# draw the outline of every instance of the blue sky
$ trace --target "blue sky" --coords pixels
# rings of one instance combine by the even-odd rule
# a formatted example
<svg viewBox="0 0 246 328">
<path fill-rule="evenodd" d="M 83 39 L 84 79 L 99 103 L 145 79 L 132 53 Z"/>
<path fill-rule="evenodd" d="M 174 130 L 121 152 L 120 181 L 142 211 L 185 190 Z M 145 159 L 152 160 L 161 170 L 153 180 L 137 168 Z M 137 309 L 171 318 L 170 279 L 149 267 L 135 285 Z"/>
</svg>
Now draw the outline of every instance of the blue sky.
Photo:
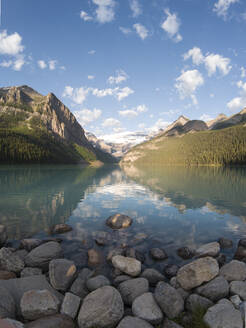
<svg viewBox="0 0 246 328">
<path fill-rule="evenodd" d="M 246 4 L 244 0 L 57 0 L 2 0 L 2 9 L 0 33 L 0 86 L 6 86 L 27 84 L 43 94 L 53 92 L 72 110 L 85 129 L 94 133 L 98 136 L 112 135 L 116 139 L 129 131 L 143 131 L 150 132 L 165 126 L 182 114 L 192 119 L 199 118 L 207 119 L 216 117 L 221 112 L 230 115 L 241 110 L 246 104 Z"/>
</svg>

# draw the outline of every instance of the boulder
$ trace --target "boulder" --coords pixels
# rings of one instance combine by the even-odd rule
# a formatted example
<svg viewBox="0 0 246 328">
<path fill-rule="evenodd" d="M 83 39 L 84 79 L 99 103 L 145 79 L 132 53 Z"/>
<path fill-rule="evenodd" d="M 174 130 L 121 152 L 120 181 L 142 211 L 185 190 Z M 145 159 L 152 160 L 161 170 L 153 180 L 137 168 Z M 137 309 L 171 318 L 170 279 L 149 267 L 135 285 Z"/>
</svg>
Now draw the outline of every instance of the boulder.
<svg viewBox="0 0 246 328">
<path fill-rule="evenodd" d="M 236 260 L 232 260 L 232 261 L 228 263 L 221 267 L 220 271 L 220 275 L 224 277 L 227 281 L 242 281 L 246 279 L 246 264 L 242 262 Z"/>
<path fill-rule="evenodd" d="M 36 268 L 26 267 L 21 271 L 21 277 L 27 277 L 35 275 L 42 275 L 42 270 L 40 268 Z"/>
<path fill-rule="evenodd" d="M 202 258 L 194 261 L 180 268 L 178 272 L 177 277 L 178 282 L 181 286 L 183 289 L 187 290 L 200 286 L 202 283 L 207 282 L 211 280 L 217 276 L 219 272 L 219 267 L 217 261 L 211 257 L 204 257 Z"/>
<path fill-rule="evenodd" d="M 118 285 L 125 281 L 132 279 L 133 278 L 127 275 L 120 275 L 115 278 L 113 284 L 115 284 L 113 285 L 117 287 Z"/>
<path fill-rule="evenodd" d="M 243 328 L 243 322 L 240 311 L 236 310 L 232 304 L 231 302 L 226 299 L 222 299 L 215 305 L 209 308 L 206 313 L 204 317 L 205 324 L 206 322 L 210 328 Z"/>
<path fill-rule="evenodd" d="M 125 254 L 126 257 L 131 257 L 136 259 L 143 263 L 145 260 L 145 255 L 141 252 L 139 251 L 135 248 L 127 248 Z M 121 255 L 123 254 L 118 254 Z"/>
<path fill-rule="evenodd" d="M 226 298 L 229 294 L 229 285 L 227 281 L 224 277 L 220 276 L 201 286 L 196 289 L 196 292 L 202 296 L 203 296 L 209 299 L 214 302 L 216 302 L 221 299 Z"/>
<path fill-rule="evenodd" d="M 130 306 L 137 297 L 149 291 L 149 284 L 147 279 L 143 278 L 136 278 L 134 279 L 128 280 L 121 283 L 118 287 L 118 289 L 120 293 L 125 304 Z"/>
<path fill-rule="evenodd" d="M 184 301 L 187 299 L 190 294 L 190 292 L 183 289 L 183 288 L 180 287 L 176 289 L 179 294 L 180 294 Z"/>
<path fill-rule="evenodd" d="M 155 286 L 158 282 L 162 281 L 166 280 L 165 279 L 164 275 L 163 275 L 158 271 L 155 269 L 150 268 L 146 269 L 142 272 L 141 277 L 145 278 L 149 281 L 150 285 Z"/>
<path fill-rule="evenodd" d="M 68 257 L 70 260 L 74 262 L 74 263 L 77 268 L 77 269 L 81 269 L 87 266 L 88 264 L 88 254 L 86 250 L 81 250 L 75 251 L 77 252 Z"/>
<path fill-rule="evenodd" d="M 123 318 L 117 327 L 118 328 L 153 328 L 153 326 L 146 321 L 143 320 L 139 318 L 130 316 L 127 316 Z"/>
<path fill-rule="evenodd" d="M 185 260 L 190 259 L 195 255 L 195 254 L 194 250 L 188 247 L 182 247 L 178 249 L 177 252 L 178 256 Z"/>
<path fill-rule="evenodd" d="M 7 240 L 7 234 L 6 227 L 4 225 L 0 225 L 0 247 L 2 247 L 5 243 Z"/>
<path fill-rule="evenodd" d="M 108 254 L 107 257 L 107 261 L 112 261 L 112 259 L 114 256 L 121 255 L 123 256 L 124 254 L 124 249 L 122 248 L 113 248 L 115 249 L 111 249 Z"/>
<path fill-rule="evenodd" d="M 69 317 L 65 315 L 61 314 L 55 314 L 57 315 L 46 316 L 32 322 L 26 324 L 25 327 L 26 328 L 75 328 L 75 324 L 73 320 Z"/>
<path fill-rule="evenodd" d="M 223 238 L 223 237 L 219 239 L 218 242 L 219 243 L 221 248 L 229 248 L 233 247 L 233 243 L 232 240 L 225 238 Z"/>
<path fill-rule="evenodd" d="M 0 280 L 5 280 L 12 279 L 16 278 L 16 274 L 12 272 L 8 271 L 0 270 Z"/>
<path fill-rule="evenodd" d="M 230 297 L 230 300 L 232 304 L 233 304 L 236 309 L 240 309 L 240 305 L 242 302 L 242 301 L 238 295 L 234 295 Z"/>
<path fill-rule="evenodd" d="M 141 262 L 133 258 L 130 258 L 119 255 L 112 257 L 112 263 L 115 268 L 129 275 L 134 277 L 138 276 L 141 272 Z"/>
<path fill-rule="evenodd" d="M 183 312 L 184 308 L 184 301 L 182 297 L 178 291 L 174 288 L 168 284 L 164 282 L 159 282 L 155 290 L 154 295 L 155 299 L 163 312 L 165 313 L 167 317 L 171 319 L 177 317 Z"/>
<path fill-rule="evenodd" d="M 179 284 L 176 276 L 170 279 L 170 285 L 176 289 L 181 288 L 180 284 Z"/>
<path fill-rule="evenodd" d="M 191 312 L 195 312 L 197 309 L 201 309 L 206 310 L 210 307 L 214 305 L 214 303 L 210 300 L 206 298 L 196 294 L 192 294 L 187 298 L 186 302 L 186 306 L 185 304 L 187 310 Z"/>
<path fill-rule="evenodd" d="M 171 264 L 167 265 L 164 269 L 165 276 L 169 279 L 170 279 L 175 276 L 176 276 L 179 269 L 179 266 L 178 266 L 174 264 Z"/>
<path fill-rule="evenodd" d="M 163 324 L 162 328 L 183 328 L 183 327 L 176 323 L 172 321 L 167 318 L 165 318 Z"/>
<path fill-rule="evenodd" d="M 57 290 L 63 291 L 63 292 L 67 290 L 69 288 L 76 276 L 76 267 L 73 262 L 66 259 L 55 259 L 49 262 L 49 276 L 51 285 Z"/>
<path fill-rule="evenodd" d="M 40 239 L 28 238 L 30 239 L 25 239 L 21 240 L 20 245 L 20 247 L 25 249 L 29 252 L 33 249 L 39 246 L 44 242 Z"/>
<path fill-rule="evenodd" d="M 23 294 L 20 304 L 22 316 L 23 316 L 25 320 L 35 320 L 47 315 L 52 315 L 57 313 L 59 308 L 59 301 L 54 294 L 47 290 L 29 290 Z"/>
<path fill-rule="evenodd" d="M 54 234 L 60 234 L 68 232 L 72 230 L 72 227 L 67 224 L 56 224 L 58 225 L 54 225 L 51 229 L 51 233 Z"/>
<path fill-rule="evenodd" d="M 112 328 L 116 326 L 122 318 L 124 314 L 124 305 L 121 297 L 119 292 L 113 287 L 109 286 L 105 286 L 92 292 L 86 296 L 81 307 L 78 317 L 78 322 L 79 328 Z"/>
<path fill-rule="evenodd" d="M 70 288 L 70 292 L 78 296 L 82 299 L 84 299 L 89 293 L 89 292 L 86 286 L 86 282 L 93 274 L 93 272 L 87 268 L 85 268 L 81 270 L 81 271 L 78 275 L 78 276 L 73 283 Z"/>
<path fill-rule="evenodd" d="M 66 292 L 61 308 L 61 314 L 64 314 L 72 318 L 73 319 L 75 319 L 77 315 L 81 301 L 81 299 L 77 296 L 73 294 L 68 292 L 67 294 Z"/>
<path fill-rule="evenodd" d="M 27 256 L 25 261 L 27 266 L 32 267 L 36 267 L 41 268 L 45 270 L 49 268 L 49 262 L 54 259 L 62 258 L 63 257 L 63 253 L 60 244 L 56 242 L 51 241 L 41 245 L 33 249 Z"/>
<path fill-rule="evenodd" d="M 149 292 L 150 293 L 147 293 L 143 294 L 135 299 L 132 305 L 132 311 L 133 315 L 147 321 L 148 322 L 154 325 L 161 323 L 163 319 L 163 315 L 161 310 L 154 298 L 153 294 Z"/>
<path fill-rule="evenodd" d="M 217 242 L 212 242 L 201 246 L 197 249 L 195 254 L 196 254 L 197 257 L 204 257 L 208 256 L 215 257 L 219 254 L 220 250 L 220 244 Z"/>
<path fill-rule="evenodd" d="M 15 303 L 14 299 L 11 294 L 8 290 L 2 287 L 0 287 L 0 318 L 15 318 L 15 314 L 16 310 Z"/>
<path fill-rule="evenodd" d="M 97 275 L 99 276 L 93 277 L 88 279 L 86 283 L 87 289 L 91 292 L 95 290 L 104 286 L 108 286 L 110 285 L 110 281 L 106 277 L 102 275 Z"/>
<path fill-rule="evenodd" d="M 23 269 L 25 265 L 22 259 L 17 255 L 10 250 L 11 249 L 5 248 L 4 247 L 0 249 L 0 265 L 1 269 L 8 271 L 15 272 L 13 273 L 18 273 Z"/>
<path fill-rule="evenodd" d="M 149 252 L 151 257 L 155 260 L 159 261 L 167 259 L 168 257 L 165 251 L 159 248 L 151 248 Z"/>
<path fill-rule="evenodd" d="M 233 295 L 237 295 L 244 301 L 246 301 L 246 282 L 244 281 L 232 281 L 230 284 L 230 294 Z"/>
<path fill-rule="evenodd" d="M 24 328 L 24 324 L 19 321 L 14 320 L 9 318 L 8 318 L 1 320 L 0 318 L 0 327 L 3 328 Z"/>
<path fill-rule="evenodd" d="M 241 261 L 245 261 L 246 259 L 246 247 L 240 246 L 238 246 L 234 256 L 234 259 Z"/>
<path fill-rule="evenodd" d="M 121 214 L 116 214 L 111 216 L 106 220 L 106 224 L 111 228 L 114 229 L 118 229 L 127 228 L 132 224 L 133 220 L 128 216 Z"/>
</svg>

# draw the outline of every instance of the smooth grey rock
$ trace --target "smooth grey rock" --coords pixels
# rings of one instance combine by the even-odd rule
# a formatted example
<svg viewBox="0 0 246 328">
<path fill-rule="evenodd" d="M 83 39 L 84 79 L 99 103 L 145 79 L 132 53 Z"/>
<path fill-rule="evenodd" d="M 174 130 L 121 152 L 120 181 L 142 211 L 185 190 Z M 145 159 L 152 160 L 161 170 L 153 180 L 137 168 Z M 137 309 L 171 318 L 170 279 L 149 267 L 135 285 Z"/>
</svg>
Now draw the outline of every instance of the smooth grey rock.
<svg viewBox="0 0 246 328">
<path fill-rule="evenodd" d="M 134 258 L 138 260 L 142 263 L 144 263 L 145 259 L 145 255 L 143 253 L 139 251 L 135 248 L 127 248 L 125 254 L 126 257 L 130 257 Z"/>
<path fill-rule="evenodd" d="M 20 243 L 20 246 L 29 252 L 33 249 L 41 245 L 44 242 L 40 239 L 29 238 L 27 239 L 22 239 Z"/>
<path fill-rule="evenodd" d="M 52 315 L 57 313 L 59 308 L 59 301 L 54 294 L 47 290 L 30 290 L 26 292 L 25 292 L 22 297 L 20 302 L 21 312 L 25 320 L 35 320 L 47 315 Z"/>
<path fill-rule="evenodd" d="M 141 272 L 141 262 L 133 258 L 128 258 L 123 256 L 117 255 L 112 258 L 112 263 L 115 268 L 129 275 L 134 277 L 138 276 Z"/>
<path fill-rule="evenodd" d="M 243 328 L 243 322 L 240 311 L 236 310 L 232 304 L 231 302 L 226 299 L 222 299 L 224 300 L 221 300 L 215 305 L 209 308 L 204 317 L 204 321 L 208 324 L 210 328 Z"/>
<path fill-rule="evenodd" d="M 15 306 L 15 302 L 11 294 L 6 288 L 2 287 L 0 287 L 0 318 L 15 318 L 16 307 Z"/>
<path fill-rule="evenodd" d="M 203 308 L 202 309 L 206 310 L 210 307 L 214 305 L 214 303 L 210 300 L 206 298 L 196 294 L 192 294 L 187 298 L 185 306 L 187 310 L 191 312 L 195 312 L 198 308 L 199 309 Z"/>
<path fill-rule="evenodd" d="M 15 272 L 13 273 L 18 273 L 23 269 L 25 265 L 22 259 L 17 255 L 10 250 L 10 249 L 4 247 L 0 249 L 0 265 L 1 269 L 8 271 Z"/>
<path fill-rule="evenodd" d="M 27 256 L 25 261 L 27 266 L 32 267 L 36 267 L 44 269 L 48 269 L 49 265 L 49 262 L 54 259 L 62 258 L 63 257 L 63 253 L 60 244 L 56 242 L 51 241 L 41 245 L 33 249 Z"/>
<path fill-rule="evenodd" d="M 148 268 L 142 272 L 141 277 L 145 278 L 149 281 L 150 285 L 154 286 L 160 281 L 164 281 L 165 279 L 164 275 L 163 275 L 158 271 L 156 269 Z"/>
<path fill-rule="evenodd" d="M 25 328 L 75 328 L 75 324 L 73 320 L 69 317 L 65 315 L 61 314 L 55 314 L 57 315 L 46 316 L 44 317 L 31 322 L 25 325 Z"/>
<path fill-rule="evenodd" d="M 83 300 L 89 293 L 89 291 L 86 286 L 86 281 L 93 275 L 93 271 L 92 271 L 87 268 L 83 268 L 85 269 L 82 269 L 78 276 L 75 280 L 70 288 L 70 292 L 78 296 Z"/>
<path fill-rule="evenodd" d="M 118 276 L 114 279 L 113 285 L 114 284 L 116 286 L 117 286 L 123 282 L 129 280 L 133 278 L 127 275 L 120 275 Z"/>
<path fill-rule="evenodd" d="M 202 283 L 207 282 L 211 280 L 217 276 L 219 272 L 219 267 L 217 262 L 214 258 L 210 257 L 203 257 L 180 268 L 177 275 L 177 279 L 179 283 L 183 289 L 187 290 L 200 286 Z"/>
<path fill-rule="evenodd" d="M 178 249 L 177 252 L 178 256 L 185 260 L 190 259 L 195 255 L 195 251 L 192 249 L 188 247 L 182 247 Z"/>
<path fill-rule="evenodd" d="M 202 296 L 203 296 L 209 299 L 214 302 L 218 302 L 217 301 L 226 297 L 229 295 L 229 285 L 227 281 L 224 277 L 220 276 L 201 286 L 196 289 L 196 292 Z"/>
<path fill-rule="evenodd" d="M 28 251 L 27 251 L 24 249 L 18 249 L 18 250 L 14 252 L 14 254 L 20 257 L 25 264 L 26 255 L 27 256 L 28 255 Z"/>
<path fill-rule="evenodd" d="M 123 318 L 117 327 L 118 328 L 153 328 L 153 326 L 149 323 L 148 322 L 136 317 L 128 316 L 127 316 Z"/>
<path fill-rule="evenodd" d="M 36 268 L 26 267 L 21 271 L 21 277 L 24 278 L 22 277 L 27 277 L 35 275 L 42 275 L 42 270 L 40 268 Z"/>
<path fill-rule="evenodd" d="M 64 314 L 72 318 L 73 319 L 75 319 L 77 315 L 81 301 L 81 299 L 77 296 L 73 294 L 68 292 L 67 294 L 66 292 L 61 308 L 61 314 Z"/>
<path fill-rule="evenodd" d="M 112 258 L 115 256 L 120 255 L 124 255 L 124 249 L 122 248 L 113 248 L 115 249 L 111 249 L 108 254 L 107 257 L 107 261 L 112 261 Z"/>
<path fill-rule="evenodd" d="M 167 318 L 165 318 L 163 324 L 162 328 L 183 328 L 183 327 L 170 320 Z"/>
<path fill-rule="evenodd" d="M 81 307 L 78 317 L 78 322 L 79 328 L 111 328 L 115 327 L 122 318 L 124 314 L 124 305 L 121 297 L 119 292 L 113 287 L 109 286 L 105 286 L 92 292 L 86 296 Z"/>
<path fill-rule="evenodd" d="M 163 316 L 162 312 L 154 297 L 152 293 L 148 293 L 142 294 L 142 295 L 138 297 L 133 301 L 132 308 L 133 315 L 147 321 L 148 322 L 155 325 L 161 323 Z"/>
<path fill-rule="evenodd" d="M 220 245 L 221 248 L 230 248 L 234 245 L 233 244 L 232 240 L 225 238 L 221 237 L 223 238 L 220 238 L 218 241 Z"/>
<path fill-rule="evenodd" d="M 4 225 L 0 225 L 0 247 L 4 245 L 7 240 L 7 234 L 6 227 Z"/>
<path fill-rule="evenodd" d="M 139 296 L 149 291 L 149 283 L 147 279 L 143 278 L 135 278 L 137 279 L 133 279 L 122 282 L 118 287 L 118 289 L 121 295 L 123 300 L 126 305 L 132 305 L 133 301 Z"/>
<path fill-rule="evenodd" d="M 185 290 L 184 289 L 180 287 L 181 288 L 178 288 L 176 289 L 179 294 L 180 294 L 184 301 L 185 301 L 190 294 L 190 292 Z"/>
<path fill-rule="evenodd" d="M 154 295 L 155 299 L 163 312 L 165 313 L 167 317 L 171 319 L 177 317 L 184 309 L 184 301 L 182 297 L 178 291 L 170 285 L 164 282 L 159 282 L 155 290 Z"/>
<path fill-rule="evenodd" d="M 72 227 L 67 224 L 63 223 L 61 224 L 57 224 L 51 228 L 51 233 L 56 234 L 60 234 L 68 232 L 72 230 Z"/>
<path fill-rule="evenodd" d="M 246 282 L 244 281 L 232 281 L 230 284 L 230 294 L 233 295 L 237 295 L 244 301 L 246 301 Z"/>
<path fill-rule="evenodd" d="M 240 309 L 240 305 L 242 302 L 242 301 L 238 295 L 234 295 L 230 297 L 230 300 L 236 309 Z"/>
<path fill-rule="evenodd" d="M 244 327 L 246 327 L 246 302 L 242 302 L 239 306 L 239 307 L 243 320 Z"/>
<path fill-rule="evenodd" d="M 164 270 L 165 275 L 168 279 L 172 279 L 171 278 L 176 276 L 179 269 L 179 266 L 178 266 L 174 264 L 170 264 L 166 266 Z"/>
<path fill-rule="evenodd" d="M 246 247 L 240 246 L 238 246 L 234 255 L 234 259 L 241 261 L 244 261 L 245 263 L 246 257 Z"/>
<path fill-rule="evenodd" d="M 232 260 L 232 261 L 224 265 L 220 270 L 220 275 L 224 277 L 227 281 L 242 281 L 246 279 L 246 264 L 237 260 Z"/>
<path fill-rule="evenodd" d="M 5 326 L 3 324 L 3 328 L 6 327 L 7 328 L 6 324 L 7 324 L 11 325 L 7 327 L 12 328 L 24 328 L 24 324 L 22 322 L 18 321 L 8 318 L 7 318 L 1 321 L 1 318 L 0 321 L 0 327 L 2 327 L 1 322 L 2 324 L 2 321 L 5 323 Z"/>
<path fill-rule="evenodd" d="M 155 260 L 159 261 L 167 259 L 168 257 L 165 251 L 159 248 L 151 248 L 149 252 L 151 257 Z"/>
<path fill-rule="evenodd" d="M 196 256 L 200 257 L 204 257 L 208 256 L 215 257 L 219 254 L 220 250 L 220 244 L 217 242 L 213 242 L 200 246 L 196 251 Z"/>
<path fill-rule="evenodd" d="M 86 250 L 82 249 L 80 249 L 80 250 L 70 256 L 69 259 L 74 262 L 74 263 L 77 268 L 78 269 L 82 269 L 87 266 L 88 262 L 88 255 Z"/>
<path fill-rule="evenodd" d="M 128 216 L 121 214 L 120 215 L 119 213 L 112 216 L 111 216 L 107 219 L 106 224 L 113 229 L 118 229 L 127 228 L 132 224 L 133 220 Z"/>
<path fill-rule="evenodd" d="M 170 279 L 170 285 L 176 289 L 181 288 L 180 284 L 178 282 L 177 277 L 174 277 Z"/>
<path fill-rule="evenodd" d="M 51 285 L 57 290 L 64 291 L 66 291 L 70 286 L 75 278 L 76 274 L 76 267 L 73 262 L 66 259 L 56 259 L 49 262 L 49 276 Z"/>
<path fill-rule="evenodd" d="M 110 285 L 110 281 L 104 276 L 102 275 L 98 275 L 98 276 L 88 279 L 86 283 L 87 289 L 91 292 L 95 290 L 104 286 L 108 286 Z"/>
</svg>

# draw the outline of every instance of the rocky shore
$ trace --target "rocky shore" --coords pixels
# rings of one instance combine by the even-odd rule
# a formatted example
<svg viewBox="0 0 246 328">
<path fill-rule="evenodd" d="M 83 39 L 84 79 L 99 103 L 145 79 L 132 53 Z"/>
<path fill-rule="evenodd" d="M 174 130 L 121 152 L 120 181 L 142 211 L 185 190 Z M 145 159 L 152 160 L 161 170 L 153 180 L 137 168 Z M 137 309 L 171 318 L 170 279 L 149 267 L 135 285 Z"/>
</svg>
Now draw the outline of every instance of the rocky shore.
<svg viewBox="0 0 246 328">
<path fill-rule="evenodd" d="M 107 255 L 108 275 L 104 274 L 98 268 L 101 256 L 95 248 L 88 248 L 86 262 L 75 255 L 72 260 L 67 258 L 61 245 L 62 238 L 53 237 L 42 240 L 29 238 L 21 240 L 16 248 L 9 242 L 5 227 L 0 224 L 0 328 L 74 328 L 149 328 L 153 327 L 164 328 L 242 328 L 246 326 L 246 239 L 239 240 L 233 260 L 227 262 L 223 250 L 233 246 L 232 240 L 223 238 L 195 249 L 184 247 L 178 249 L 176 253 L 186 261 L 184 265 L 169 264 L 161 271 L 146 264 L 146 256 L 133 247 L 122 246 L 111 250 Z M 132 223 L 132 219 L 124 215 L 116 214 L 106 220 L 107 226 L 114 230 L 126 230 Z M 149 248 L 148 255 L 156 262 L 166 261 L 168 255 L 163 248 Z M 71 227 L 65 224 L 52 226 L 52 233 L 56 235 L 70 231 Z M 103 248 L 108 236 L 102 233 L 95 238 L 96 245 Z"/>
</svg>

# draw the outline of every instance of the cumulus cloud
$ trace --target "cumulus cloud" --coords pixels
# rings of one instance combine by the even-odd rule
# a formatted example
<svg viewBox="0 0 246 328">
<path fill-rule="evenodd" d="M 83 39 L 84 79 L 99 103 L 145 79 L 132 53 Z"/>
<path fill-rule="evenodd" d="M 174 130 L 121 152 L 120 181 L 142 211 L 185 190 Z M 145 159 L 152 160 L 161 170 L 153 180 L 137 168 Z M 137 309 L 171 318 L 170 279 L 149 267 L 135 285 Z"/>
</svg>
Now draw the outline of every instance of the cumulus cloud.
<svg viewBox="0 0 246 328">
<path fill-rule="evenodd" d="M 121 89 L 117 88 L 115 89 L 119 89 L 116 92 L 116 96 L 119 101 L 120 101 L 125 98 L 134 93 L 134 92 L 131 88 L 127 87 L 125 87 Z"/>
<path fill-rule="evenodd" d="M 226 19 L 228 12 L 229 9 L 231 5 L 239 2 L 239 0 L 218 0 L 214 5 L 213 11 L 216 12 L 219 17 L 224 17 L 222 18 Z"/>
<path fill-rule="evenodd" d="M 106 23 L 111 22 L 114 18 L 115 14 L 114 9 L 115 5 L 115 1 L 113 0 L 92 0 L 92 1 L 96 6 L 97 4 L 96 15 L 96 20 L 100 23 Z"/>
<path fill-rule="evenodd" d="M 119 28 L 122 33 L 126 35 L 130 34 L 131 32 L 132 34 L 132 30 L 129 28 L 124 27 L 120 26 Z"/>
<path fill-rule="evenodd" d="M 50 71 L 51 70 L 55 70 L 56 69 L 57 61 L 55 60 L 50 60 L 48 63 Z"/>
<path fill-rule="evenodd" d="M 90 14 L 89 16 L 87 12 L 83 11 L 81 11 L 80 14 L 80 18 L 84 20 L 85 21 L 90 21 L 94 19 L 90 16 Z"/>
<path fill-rule="evenodd" d="M 195 94 L 196 90 L 205 83 L 202 74 L 197 70 L 188 70 L 186 71 L 182 71 L 181 75 L 176 79 L 176 82 L 175 86 L 179 94 L 181 99 L 183 99 L 189 96 L 192 100 L 194 105 L 197 105 L 197 100 Z"/>
<path fill-rule="evenodd" d="M 0 33 L 0 54 L 3 55 L 8 55 L 15 56 L 19 54 L 24 51 L 24 47 L 22 44 L 22 37 L 16 32 L 12 34 L 8 35 L 7 31 L 5 30 L 1 32 Z"/>
<path fill-rule="evenodd" d="M 121 124 L 119 120 L 112 118 L 107 118 L 107 120 L 106 118 L 102 124 L 103 127 L 107 127 L 120 126 Z"/>
<path fill-rule="evenodd" d="M 13 64 L 12 68 L 13 66 L 13 70 L 18 71 L 20 71 L 25 64 L 25 61 L 24 56 L 19 56 L 15 59 L 17 60 L 14 60 Z"/>
<path fill-rule="evenodd" d="M 241 78 L 245 78 L 246 76 L 246 69 L 243 67 L 240 68 L 241 74 Z"/>
<path fill-rule="evenodd" d="M 41 69 L 45 69 L 47 66 L 46 62 L 44 60 L 40 60 L 36 63 L 38 63 L 38 65 Z"/>
<path fill-rule="evenodd" d="M 174 14 L 170 13 L 169 9 L 166 9 L 165 12 L 166 16 L 167 16 L 161 26 L 163 30 L 167 32 L 168 35 L 173 41 L 178 42 L 182 41 L 183 38 L 179 32 L 179 30 L 181 23 L 179 19 L 175 13 Z"/>
<path fill-rule="evenodd" d="M 137 116 L 141 113 L 147 112 L 148 110 L 147 106 L 145 104 L 141 104 L 143 105 L 140 105 L 131 109 L 119 111 L 118 112 L 120 116 L 128 118 L 132 118 Z"/>
<path fill-rule="evenodd" d="M 66 86 L 65 88 L 62 96 L 70 98 L 75 104 L 79 104 L 81 105 L 85 101 L 88 94 L 90 90 L 89 88 L 83 88 L 85 87 L 78 88 L 74 88 L 70 86 Z"/>
<path fill-rule="evenodd" d="M 133 17 L 139 17 L 137 16 L 141 15 L 142 11 L 142 9 L 140 5 L 138 0 L 130 0 L 130 9 L 131 7 Z"/>
<path fill-rule="evenodd" d="M 93 75 L 88 75 L 88 79 L 91 80 L 92 80 L 96 77 Z"/>
<path fill-rule="evenodd" d="M 91 89 L 93 95 L 100 98 L 102 97 L 109 96 L 113 96 L 119 100 L 117 101 L 120 101 L 125 98 L 134 93 L 134 92 L 131 88 L 127 87 L 121 88 L 117 87 L 113 89 L 111 88 L 104 89 L 100 89 L 94 88 L 96 89 Z"/>
<path fill-rule="evenodd" d="M 141 39 L 143 40 L 147 38 L 149 33 L 149 32 L 146 27 L 139 23 L 137 23 L 133 25 L 133 27 L 136 31 L 136 32 Z"/>
<path fill-rule="evenodd" d="M 108 83 L 111 84 L 119 84 L 127 80 L 128 79 L 128 75 L 122 70 L 118 70 L 117 72 L 116 70 L 116 75 L 114 76 L 110 76 L 108 79 Z"/>
<path fill-rule="evenodd" d="M 101 116 L 102 112 L 100 109 L 96 109 L 96 108 L 92 110 L 86 109 L 82 109 L 84 110 L 74 112 L 74 114 L 77 119 L 82 126 L 85 125 L 89 124 L 94 121 L 98 119 Z"/>
<path fill-rule="evenodd" d="M 188 51 L 188 52 L 183 55 L 184 60 L 189 60 L 187 59 L 192 58 L 193 63 L 196 65 L 200 65 L 204 61 L 204 57 L 200 48 L 196 47 L 193 48 Z"/>
<path fill-rule="evenodd" d="M 227 107 L 231 110 L 234 111 L 242 109 L 245 107 L 246 107 L 246 81 L 244 84 L 243 81 L 239 81 L 237 84 L 237 86 L 239 89 L 239 97 L 237 97 L 233 98 L 230 102 L 227 103 Z"/>
<path fill-rule="evenodd" d="M 210 115 L 206 114 L 204 114 L 200 116 L 200 120 L 205 121 L 205 122 L 213 120 L 213 119 Z"/>
<path fill-rule="evenodd" d="M 51 60 L 46 62 L 43 60 L 38 60 L 37 63 L 39 68 L 43 70 L 47 68 L 52 71 L 56 69 L 57 67 L 58 61 L 56 60 Z M 65 70 L 65 67 L 63 66 L 61 66 L 60 69 Z"/>
<path fill-rule="evenodd" d="M 165 129 L 165 128 L 172 123 L 165 121 L 161 118 L 157 120 L 154 125 L 148 128 L 146 128 L 146 132 L 147 130 L 151 135 L 151 133 L 155 134 L 156 133 L 161 129 Z"/>
</svg>

